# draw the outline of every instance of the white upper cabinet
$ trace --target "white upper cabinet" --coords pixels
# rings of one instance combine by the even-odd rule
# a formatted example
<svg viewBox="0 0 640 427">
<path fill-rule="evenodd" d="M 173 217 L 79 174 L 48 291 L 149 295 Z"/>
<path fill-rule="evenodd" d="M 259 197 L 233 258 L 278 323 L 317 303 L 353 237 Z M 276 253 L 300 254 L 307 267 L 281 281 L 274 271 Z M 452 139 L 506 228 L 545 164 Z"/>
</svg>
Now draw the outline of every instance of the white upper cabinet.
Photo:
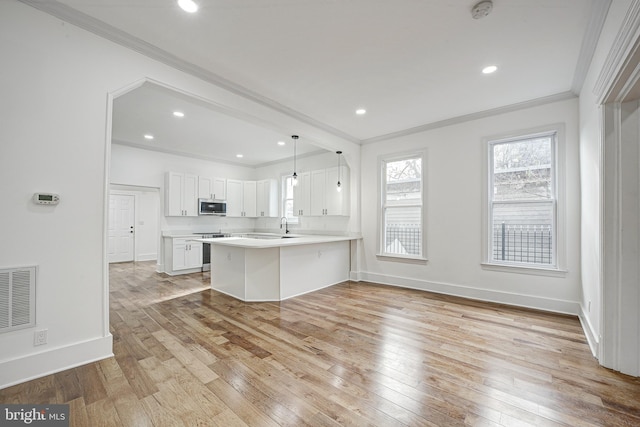
<svg viewBox="0 0 640 427">
<path fill-rule="evenodd" d="M 322 170 L 316 170 L 311 172 L 310 177 L 310 215 L 315 216 L 320 216 L 325 215 L 325 195 L 327 186 L 326 179 L 326 172 L 323 168 Z"/>
<path fill-rule="evenodd" d="M 336 167 L 325 169 L 312 171 L 310 178 L 310 215 L 315 216 L 349 216 L 349 169 L 341 165 L 340 169 Z M 337 183 L 339 179 L 341 183 L 340 190 L 338 191 Z"/>
<path fill-rule="evenodd" d="M 256 181 L 247 181 L 227 179 L 227 217 L 255 217 L 257 204 L 256 199 L 256 192 L 257 186 Z"/>
<path fill-rule="evenodd" d="M 244 206 L 243 197 L 243 181 L 237 180 L 227 179 L 227 217 L 239 217 L 243 216 L 243 210 Z"/>
<path fill-rule="evenodd" d="M 198 188 L 198 176 L 191 174 L 172 172 L 167 172 L 165 179 L 165 195 L 166 199 L 165 206 L 165 216 L 198 216 L 197 204 Z"/>
<path fill-rule="evenodd" d="M 243 186 L 243 196 L 244 216 L 249 217 L 257 217 L 257 185 L 256 181 L 244 181 Z"/>
<path fill-rule="evenodd" d="M 311 216 L 310 206 L 311 202 L 310 183 L 310 172 L 303 172 L 298 175 L 297 184 L 294 188 L 294 202 L 293 204 L 295 216 Z"/>
<path fill-rule="evenodd" d="M 198 197 L 205 199 L 222 200 L 226 200 L 227 197 L 226 192 L 226 179 L 218 177 L 205 177 L 199 176 Z"/>
<path fill-rule="evenodd" d="M 325 213 L 325 215 L 345 216 L 349 216 L 350 210 L 350 182 L 349 169 L 342 165 L 339 169 L 336 167 L 326 169 Z M 341 184 L 339 192 L 337 185 L 338 179 Z"/>
<path fill-rule="evenodd" d="M 257 217 L 278 217 L 278 197 L 277 182 L 274 178 L 265 180 L 257 181 L 256 197 L 257 209 Z"/>
</svg>

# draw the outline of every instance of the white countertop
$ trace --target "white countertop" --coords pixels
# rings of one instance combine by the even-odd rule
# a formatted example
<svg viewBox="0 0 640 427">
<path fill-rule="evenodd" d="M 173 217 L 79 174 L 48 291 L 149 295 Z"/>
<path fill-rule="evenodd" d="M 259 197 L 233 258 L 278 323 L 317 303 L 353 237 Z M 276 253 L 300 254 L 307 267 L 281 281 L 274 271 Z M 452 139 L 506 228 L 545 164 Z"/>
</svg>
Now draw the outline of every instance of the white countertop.
<svg viewBox="0 0 640 427">
<path fill-rule="evenodd" d="M 282 235 L 267 233 L 246 233 L 257 237 L 242 237 L 206 238 L 195 238 L 193 240 L 205 243 L 219 245 L 230 246 L 255 249 L 302 245 L 325 243 L 334 242 L 356 240 L 360 237 L 346 236 L 312 235 L 289 234 L 283 239 Z"/>
</svg>

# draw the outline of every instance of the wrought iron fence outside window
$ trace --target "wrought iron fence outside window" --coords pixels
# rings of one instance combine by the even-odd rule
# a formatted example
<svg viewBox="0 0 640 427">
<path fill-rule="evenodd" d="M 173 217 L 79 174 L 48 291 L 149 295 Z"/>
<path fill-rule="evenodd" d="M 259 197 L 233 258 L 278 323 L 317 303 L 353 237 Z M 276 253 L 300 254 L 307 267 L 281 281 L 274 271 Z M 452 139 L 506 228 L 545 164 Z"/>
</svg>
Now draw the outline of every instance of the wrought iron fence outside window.
<svg viewBox="0 0 640 427">
<path fill-rule="evenodd" d="M 421 241 L 422 243 L 421 229 L 419 224 L 412 224 L 408 225 L 400 224 L 391 224 L 386 227 L 385 241 L 387 245 L 386 251 L 390 253 L 405 254 L 417 256 L 421 254 Z"/>
<path fill-rule="evenodd" d="M 494 225 L 493 230 L 493 259 L 500 261 L 508 261 L 524 263 L 552 264 L 554 259 L 553 254 L 553 233 L 551 225 L 545 224 L 534 225 L 530 224 L 508 224 L 504 223 Z"/>
</svg>

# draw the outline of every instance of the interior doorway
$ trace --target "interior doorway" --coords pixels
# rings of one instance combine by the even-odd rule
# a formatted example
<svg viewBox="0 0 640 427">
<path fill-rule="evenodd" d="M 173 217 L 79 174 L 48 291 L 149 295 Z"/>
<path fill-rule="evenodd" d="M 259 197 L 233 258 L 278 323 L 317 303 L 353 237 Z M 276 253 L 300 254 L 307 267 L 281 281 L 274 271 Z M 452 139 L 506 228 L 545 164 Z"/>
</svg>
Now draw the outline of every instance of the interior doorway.
<svg viewBox="0 0 640 427">
<path fill-rule="evenodd" d="M 608 62 L 602 74 L 610 76 L 601 91 L 602 119 L 603 126 L 602 167 L 602 279 L 601 344 L 598 357 L 601 365 L 629 375 L 640 376 L 640 101 L 640 19 L 636 19 L 636 30 L 618 34 L 618 44 L 630 46 L 626 56 L 620 56 Z"/>
</svg>

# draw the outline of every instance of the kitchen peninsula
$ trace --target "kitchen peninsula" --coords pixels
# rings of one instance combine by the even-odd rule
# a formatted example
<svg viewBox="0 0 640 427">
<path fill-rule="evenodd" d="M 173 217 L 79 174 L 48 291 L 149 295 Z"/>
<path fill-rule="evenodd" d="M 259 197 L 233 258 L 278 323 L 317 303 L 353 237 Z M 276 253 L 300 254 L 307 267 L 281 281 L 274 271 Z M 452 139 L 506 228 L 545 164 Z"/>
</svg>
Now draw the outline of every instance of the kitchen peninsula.
<svg viewBox="0 0 640 427">
<path fill-rule="evenodd" d="M 213 289 L 244 301 L 279 301 L 327 287 L 348 280 L 351 264 L 351 243 L 357 237 L 309 235 L 284 235 L 254 233 L 246 236 L 196 240 L 211 245 L 211 285 Z"/>
</svg>

